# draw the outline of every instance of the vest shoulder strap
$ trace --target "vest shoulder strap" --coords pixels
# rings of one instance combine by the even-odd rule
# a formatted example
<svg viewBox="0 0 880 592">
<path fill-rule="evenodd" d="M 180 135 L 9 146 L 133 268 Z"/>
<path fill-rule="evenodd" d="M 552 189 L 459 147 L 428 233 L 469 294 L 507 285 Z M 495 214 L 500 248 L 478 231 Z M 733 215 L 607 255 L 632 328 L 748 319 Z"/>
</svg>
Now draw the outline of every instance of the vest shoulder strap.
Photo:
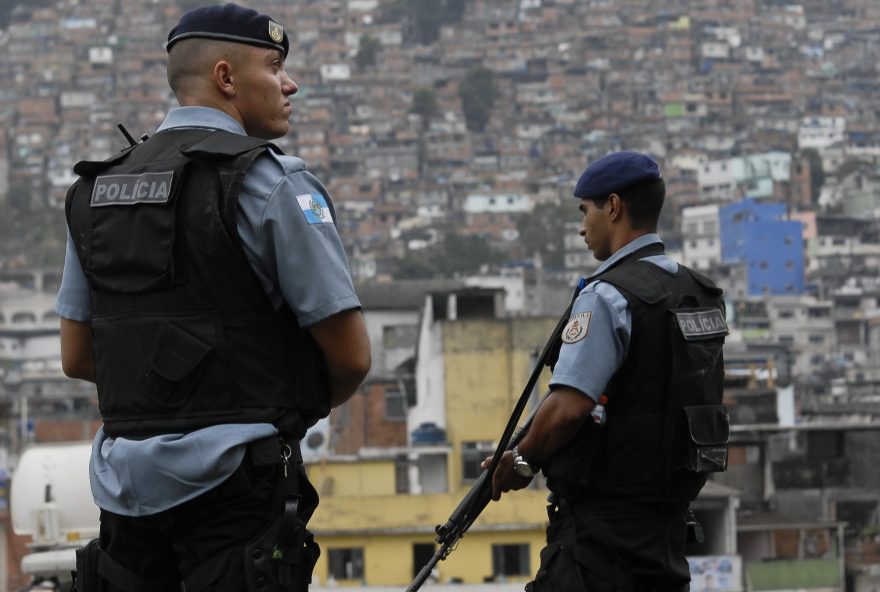
<svg viewBox="0 0 880 592">
<path fill-rule="evenodd" d="M 717 287 L 715 283 L 707 277 L 688 267 L 680 266 L 681 268 L 685 269 L 698 284 L 711 296 L 720 296 L 723 292 L 722 288 Z"/>
<path fill-rule="evenodd" d="M 279 154 L 283 153 L 277 146 L 266 140 L 218 130 L 210 134 L 206 137 L 190 145 L 181 147 L 181 153 L 191 158 L 216 159 L 228 159 L 259 148 L 268 148 Z"/>
<path fill-rule="evenodd" d="M 77 162 L 73 168 L 74 173 L 79 176 L 93 176 L 110 167 L 120 162 L 126 158 L 132 150 L 139 146 L 139 143 L 126 148 L 119 152 L 102 161 L 93 161 L 85 160 Z"/>
<path fill-rule="evenodd" d="M 666 273 L 661 269 L 648 261 L 633 261 L 617 267 L 597 278 L 631 294 L 647 304 L 655 304 L 670 296 L 670 289 L 660 278 L 657 272 Z"/>
</svg>

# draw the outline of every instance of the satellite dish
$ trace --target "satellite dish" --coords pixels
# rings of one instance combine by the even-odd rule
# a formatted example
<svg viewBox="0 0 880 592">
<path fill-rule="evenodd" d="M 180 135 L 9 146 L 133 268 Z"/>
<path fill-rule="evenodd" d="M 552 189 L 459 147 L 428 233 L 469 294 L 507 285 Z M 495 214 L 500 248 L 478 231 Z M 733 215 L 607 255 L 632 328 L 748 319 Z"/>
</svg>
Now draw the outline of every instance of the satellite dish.
<svg viewBox="0 0 880 592">
<path fill-rule="evenodd" d="M 318 450 L 324 443 L 326 439 L 324 433 L 319 431 L 315 431 L 308 434 L 306 438 L 306 445 L 309 449 L 314 450 Z"/>
<path fill-rule="evenodd" d="M 307 431 L 302 441 L 301 451 L 305 462 L 315 462 L 325 458 L 329 455 L 330 435 L 330 425 L 328 417 L 320 420 Z"/>
</svg>

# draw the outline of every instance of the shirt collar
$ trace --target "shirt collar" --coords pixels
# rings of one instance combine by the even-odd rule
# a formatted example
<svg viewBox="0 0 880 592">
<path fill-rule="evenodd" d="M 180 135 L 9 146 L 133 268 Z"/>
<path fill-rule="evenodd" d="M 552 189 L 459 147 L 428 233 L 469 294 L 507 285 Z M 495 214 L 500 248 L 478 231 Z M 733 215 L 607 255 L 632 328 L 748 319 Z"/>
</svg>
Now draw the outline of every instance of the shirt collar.
<svg viewBox="0 0 880 592">
<path fill-rule="evenodd" d="M 219 110 L 201 106 L 185 106 L 171 109 L 167 114 L 162 124 L 158 127 L 157 131 L 175 128 L 190 128 L 194 127 L 216 129 L 242 135 L 247 135 L 241 124 L 231 116 Z"/>
<path fill-rule="evenodd" d="M 639 249 L 655 243 L 663 243 L 657 233 L 650 233 L 645 235 L 640 236 L 628 243 L 617 251 L 604 262 L 593 275 L 596 275 L 604 271 L 616 262 Z"/>
</svg>

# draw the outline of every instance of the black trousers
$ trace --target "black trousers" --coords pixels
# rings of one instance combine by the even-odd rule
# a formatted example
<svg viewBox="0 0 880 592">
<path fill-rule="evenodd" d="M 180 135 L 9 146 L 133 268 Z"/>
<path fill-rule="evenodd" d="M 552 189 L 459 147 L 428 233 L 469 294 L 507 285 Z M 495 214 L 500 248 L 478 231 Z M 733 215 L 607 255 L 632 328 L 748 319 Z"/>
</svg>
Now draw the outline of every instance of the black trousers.
<svg viewBox="0 0 880 592">
<path fill-rule="evenodd" d="M 550 521 L 547 531 L 547 546 L 541 551 L 541 564 L 534 581 L 525 586 L 528 592 L 688 592 L 690 578 L 688 565 L 685 557 L 687 506 L 682 504 L 640 504 L 629 502 L 600 500 L 570 504 L 564 502 L 549 507 Z"/>
<path fill-rule="evenodd" d="M 283 474 L 279 462 L 269 466 L 255 466 L 250 454 L 246 454 L 243 463 L 227 480 L 212 490 L 179 506 L 158 514 L 142 517 L 129 517 L 101 511 L 100 540 L 102 549 L 111 559 L 147 582 L 155 592 L 181 592 L 180 582 L 199 572 L 199 580 L 208 585 L 199 589 L 212 592 L 241 592 L 247 589 L 244 564 L 244 547 L 283 514 L 283 501 L 276 496 Z M 105 589 L 109 592 L 133 592 L 105 581 Z M 301 484 L 313 491 L 301 472 Z M 295 471 L 300 468 L 293 464 L 289 469 Z"/>
</svg>

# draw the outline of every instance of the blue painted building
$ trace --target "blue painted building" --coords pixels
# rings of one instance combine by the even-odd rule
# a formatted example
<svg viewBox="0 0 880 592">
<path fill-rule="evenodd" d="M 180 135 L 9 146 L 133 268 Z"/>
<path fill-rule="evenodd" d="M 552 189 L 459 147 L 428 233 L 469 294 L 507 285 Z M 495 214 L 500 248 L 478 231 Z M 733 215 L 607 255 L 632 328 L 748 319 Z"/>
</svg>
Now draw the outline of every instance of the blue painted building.
<svg viewBox="0 0 880 592">
<path fill-rule="evenodd" d="M 776 203 L 759 203 L 748 198 L 720 208 L 721 246 L 721 255 L 723 263 L 742 263 L 747 266 L 748 295 L 796 295 L 804 293 L 804 251 L 801 222 L 785 220 L 785 205 Z"/>
</svg>

